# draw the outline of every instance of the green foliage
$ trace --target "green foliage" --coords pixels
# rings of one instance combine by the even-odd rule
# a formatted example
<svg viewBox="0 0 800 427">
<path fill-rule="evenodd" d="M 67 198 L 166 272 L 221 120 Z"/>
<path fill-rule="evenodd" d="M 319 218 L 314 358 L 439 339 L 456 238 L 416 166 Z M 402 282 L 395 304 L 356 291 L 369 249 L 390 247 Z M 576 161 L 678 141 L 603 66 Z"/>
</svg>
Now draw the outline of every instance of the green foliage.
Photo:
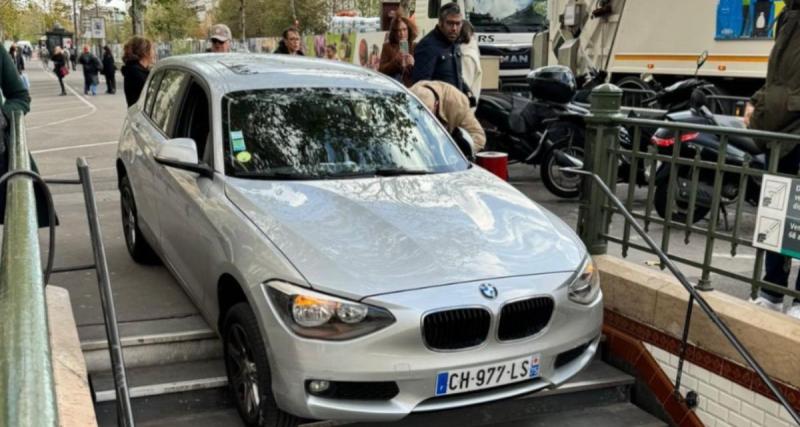
<svg viewBox="0 0 800 427">
<path fill-rule="evenodd" d="M 50 29 L 57 23 L 61 24 L 65 29 L 71 30 L 72 26 L 71 19 L 71 3 L 65 3 L 59 0 L 51 0 L 40 2 L 24 2 L 16 0 L 0 0 L 0 39 L 21 40 L 27 40 L 36 41 L 45 30 Z"/>
<path fill-rule="evenodd" d="M 195 13 L 189 6 L 186 0 L 154 0 L 148 4 L 145 16 L 145 29 L 150 37 L 155 40 L 168 41 L 185 38 L 190 35 L 198 24 Z"/>
<path fill-rule="evenodd" d="M 295 12 L 301 31 L 305 34 L 323 33 L 327 27 L 326 19 L 330 10 L 325 0 L 294 0 L 294 13 L 292 9 L 292 0 L 221 0 L 217 8 L 214 12 L 218 22 L 228 24 L 235 38 L 241 38 L 241 17 L 240 10 L 244 1 L 245 23 L 245 34 L 247 38 L 279 36 L 285 28 L 292 25 Z"/>
</svg>

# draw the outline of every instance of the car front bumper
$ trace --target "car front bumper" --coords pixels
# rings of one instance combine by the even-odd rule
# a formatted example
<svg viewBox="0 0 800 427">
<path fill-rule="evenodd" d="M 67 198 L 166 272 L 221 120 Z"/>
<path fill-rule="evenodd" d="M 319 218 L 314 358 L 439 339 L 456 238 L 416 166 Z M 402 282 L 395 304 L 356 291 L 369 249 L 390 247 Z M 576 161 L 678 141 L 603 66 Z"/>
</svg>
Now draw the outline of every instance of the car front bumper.
<svg viewBox="0 0 800 427">
<path fill-rule="evenodd" d="M 410 413 L 448 409 L 498 400 L 560 385 L 576 374 L 590 362 L 598 346 L 602 322 L 602 294 L 591 305 L 581 305 L 568 300 L 567 287 L 572 272 L 509 278 L 490 281 L 498 289 L 498 298 L 490 300 L 482 296 L 477 287 L 485 281 L 443 286 L 370 297 L 362 302 L 390 309 L 397 321 L 387 328 L 363 337 L 341 342 L 310 340 L 296 336 L 278 319 L 264 292 L 264 300 L 259 302 L 270 360 L 273 391 L 279 406 L 290 413 L 306 418 L 360 421 L 390 421 L 402 418 Z M 422 334 L 423 314 L 446 308 L 471 307 L 485 307 L 493 315 L 489 335 L 483 344 L 473 348 L 454 351 L 435 351 L 426 347 Z M 437 373 L 511 360 L 534 354 L 540 355 L 540 377 L 531 380 L 473 392 L 436 397 L 435 391 Z M 554 301 L 553 314 L 547 326 L 534 336 L 515 341 L 500 341 L 496 338 L 500 311 L 505 302 L 536 296 L 550 296 Z M 358 382 L 396 382 L 400 393 L 388 400 L 346 400 L 313 396 L 306 391 L 307 380 Z M 579 347 L 580 351 L 571 361 L 555 368 L 557 355 Z"/>
</svg>

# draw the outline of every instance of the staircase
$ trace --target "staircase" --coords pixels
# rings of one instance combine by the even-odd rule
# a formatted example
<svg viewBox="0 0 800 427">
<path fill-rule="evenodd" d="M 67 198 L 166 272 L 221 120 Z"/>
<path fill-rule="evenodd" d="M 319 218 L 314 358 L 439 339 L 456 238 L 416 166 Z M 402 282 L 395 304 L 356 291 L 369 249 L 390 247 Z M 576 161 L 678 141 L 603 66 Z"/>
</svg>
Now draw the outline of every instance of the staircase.
<svg viewBox="0 0 800 427">
<path fill-rule="evenodd" d="M 200 316 L 195 315 L 179 318 L 124 323 L 120 325 L 133 410 L 137 426 L 173 426 L 178 427 L 243 426 L 226 387 L 227 382 L 219 339 Z M 634 378 L 602 361 L 598 357 L 582 372 L 560 388 L 484 405 L 438 412 L 414 414 L 398 422 L 380 426 L 460 426 L 534 427 L 545 426 L 590 427 L 651 427 L 668 425 L 631 403 L 631 392 L 635 382 Z M 81 328 L 82 346 L 88 365 L 99 426 L 104 427 L 117 426 L 113 376 L 111 372 L 103 325 Z M 371 424 L 324 421 L 307 423 L 303 427 L 366 426 Z"/>
</svg>

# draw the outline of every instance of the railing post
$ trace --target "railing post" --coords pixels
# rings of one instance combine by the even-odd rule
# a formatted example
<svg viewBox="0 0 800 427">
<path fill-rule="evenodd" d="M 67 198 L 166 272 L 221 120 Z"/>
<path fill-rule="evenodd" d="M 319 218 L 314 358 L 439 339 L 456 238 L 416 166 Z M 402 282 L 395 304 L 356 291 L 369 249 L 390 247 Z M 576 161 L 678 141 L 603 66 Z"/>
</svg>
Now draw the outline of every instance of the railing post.
<svg viewBox="0 0 800 427">
<path fill-rule="evenodd" d="M 613 169 L 610 162 L 615 160 L 616 155 L 610 155 L 609 149 L 616 146 L 619 135 L 618 128 L 614 123 L 614 118 L 621 116 L 621 103 L 623 91 L 614 85 L 604 83 L 593 90 L 590 97 L 591 107 L 591 113 L 586 119 L 586 135 L 584 147 L 585 160 L 584 165 L 584 170 L 602 177 L 608 186 L 613 188 L 617 177 L 609 177 L 609 172 Z M 608 223 L 605 219 L 603 208 L 605 197 L 601 188 L 590 179 L 585 179 L 582 184 L 581 201 L 578 224 L 578 232 L 592 255 L 606 254 L 607 248 L 607 242 L 601 235 L 607 232 Z"/>
<path fill-rule="evenodd" d="M 36 205 L 32 179 L 20 176 L 8 180 L 2 252 L 0 266 L 0 426 L 57 426 L 58 422 L 46 309 L 45 286 L 41 268 Z M 9 171 L 31 170 L 22 113 L 15 113 L 11 121 L 11 137 L 5 146 L 9 151 Z"/>
</svg>

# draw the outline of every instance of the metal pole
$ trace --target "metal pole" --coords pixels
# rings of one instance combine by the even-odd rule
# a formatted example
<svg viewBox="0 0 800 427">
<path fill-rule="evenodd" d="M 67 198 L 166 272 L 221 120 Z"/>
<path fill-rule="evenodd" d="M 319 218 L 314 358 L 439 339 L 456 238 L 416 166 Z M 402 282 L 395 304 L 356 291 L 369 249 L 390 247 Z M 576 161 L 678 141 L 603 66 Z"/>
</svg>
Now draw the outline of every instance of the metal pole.
<svg viewBox="0 0 800 427">
<path fill-rule="evenodd" d="M 122 426 L 134 427 L 134 421 L 127 384 L 123 353 L 118 329 L 116 312 L 110 282 L 107 263 L 94 194 L 93 185 L 90 175 L 88 163 L 85 158 L 81 157 L 77 161 L 78 172 L 82 183 L 86 208 L 92 243 L 104 318 L 115 385 L 118 417 Z"/>
<path fill-rule="evenodd" d="M 7 187 L 7 200 L 0 266 L 0 397 L 0 426 L 58 426 L 58 420 L 47 318 L 45 293 L 40 258 L 36 204 L 31 179 L 17 177 L 9 181 Z M 11 122 L 10 141 L 5 145 L 9 148 L 10 171 L 31 169 L 22 112 L 14 112 Z"/>
<path fill-rule="evenodd" d="M 77 54 L 77 46 L 79 46 L 80 34 L 78 27 L 77 11 L 76 4 L 78 0 L 73 0 L 72 4 L 73 18 L 73 26 L 74 30 L 73 39 L 73 49 L 74 47 Z M 69 67 L 69 64 L 66 65 Z"/>
</svg>

